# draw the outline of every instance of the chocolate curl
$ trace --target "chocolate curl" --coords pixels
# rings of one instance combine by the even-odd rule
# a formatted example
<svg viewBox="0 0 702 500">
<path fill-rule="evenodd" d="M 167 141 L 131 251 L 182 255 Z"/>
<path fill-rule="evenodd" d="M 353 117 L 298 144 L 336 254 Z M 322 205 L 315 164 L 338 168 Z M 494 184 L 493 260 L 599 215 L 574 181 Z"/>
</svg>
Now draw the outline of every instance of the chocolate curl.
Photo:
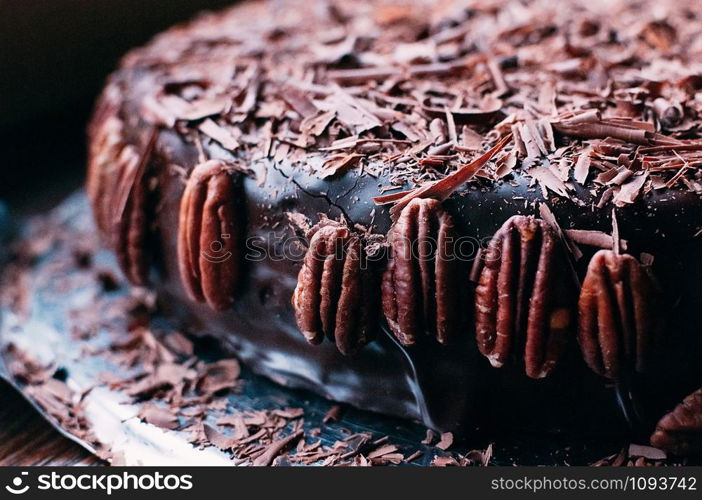
<svg viewBox="0 0 702 500">
<path fill-rule="evenodd" d="M 427 115 L 434 118 L 446 119 L 449 113 L 452 120 L 457 124 L 463 125 L 470 124 L 481 124 L 486 120 L 490 120 L 497 116 L 500 112 L 503 104 L 502 100 L 495 98 L 491 105 L 484 109 L 474 108 L 447 109 L 438 107 L 424 106 L 422 108 Z"/>
<path fill-rule="evenodd" d="M 497 153 L 502 150 L 512 137 L 511 133 L 500 140 L 496 145 L 479 157 L 470 163 L 462 166 L 450 175 L 438 181 L 432 182 L 411 190 L 377 197 L 372 200 L 379 205 L 394 203 L 396 204 L 389 211 L 394 220 L 406 205 L 412 200 L 416 198 L 431 198 L 442 201 L 448 198 L 453 192 L 470 179 Z"/>
<path fill-rule="evenodd" d="M 602 121 L 601 115 L 599 111 L 595 109 L 593 109 L 584 112 L 564 119 L 559 122 L 564 126 L 571 127 L 575 127 L 581 125 L 595 123 Z"/>
<path fill-rule="evenodd" d="M 425 64 L 417 64 L 404 67 L 400 66 L 388 66 L 332 70 L 327 73 L 328 78 L 342 84 L 355 84 L 362 83 L 372 80 L 385 80 L 392 77 L 404 75 L 417 77 L 428 76 L 440 76 L 450 74 L 472 68 L 479 62 L 480 58 L 467 58 L 459 59 L 455 61 Z"/>
<path fill-rule="evenodd" d="M 613 251 L 617 254 L 621 254 L 621 242 L 619 230 L 618 220 L 616 216 L 616 210 L 614 207 L 612 210 L 612 229 Z"/>
<path fill-rule="evenodd" d="M 621 140 L 625 142 L 643 145 L 649 145 L 652 138 L 651 133 L 642 129 L 628 128 L 611 124 L 605 122 L 584 124 L 576 127 L 572 127 L 564 126 L 562 123 L 556 122 L 552 124 L 554 129 L 564 135 L 585 139 L 604 139 L 608 137 Z"/>
<path fill-rule="evenodd" d="M 639 149 L 640 154 L 651 154 L 669 151 L 680 152 L 687 152 L 702 151 L 702 141 L 694 141 L 690 142 L 681 142 L 665 145 L 653 146 Z"/>
<path fill-rule="evenodd" d="M 680 124 L 684 118 L 685 113 L 683 107 L 680 103 L 669 101 L 662 97 L 658 97 L 653 102 L 652 106 L 661 125 L 666 128 L 671 128 Z"/>
<path fill-rule="evenodd" d="M 650 145 L 655 136 L 648 126 L 639 122 L 620 120 L 603 120 L 598 110 L 591 110 L 584 113 L 562 120 L 552 122 L 553 128 L 564 135 L 585 139 L 601 139 L 612 138 L 621 140 L 625 142 L 643 145 Z"/>
</svg>

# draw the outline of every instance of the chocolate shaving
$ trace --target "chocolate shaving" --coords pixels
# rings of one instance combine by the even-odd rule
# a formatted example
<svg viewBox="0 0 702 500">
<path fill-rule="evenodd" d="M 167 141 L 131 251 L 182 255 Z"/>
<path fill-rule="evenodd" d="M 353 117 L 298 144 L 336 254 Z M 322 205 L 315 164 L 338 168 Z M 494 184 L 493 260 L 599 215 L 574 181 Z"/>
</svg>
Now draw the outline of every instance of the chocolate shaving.
<svg viewBox="0 0 702 500">
<path fill-rule="evenodd" d="M 235 137 L 230 131 L 214 122 L 213 120 L 207 119 L 200 124 L 198 128 L 204 134 L 221 144 L 226 149 L 233 151 L 239 148 L 239 143 Z"/>
<path fill-rule="evenodd" d="M 323 164 L 323 168 L 319 175 L 323 179 L 329 178 L 335 176 L 337 173 L 346 171 L 350 167 L 356 164 L 365 155 L 354 153 L 350 154 L 343 154 L 333 155 L 327 158 Z"/>
<path fill-rule="evenodd" d="M 494 119 L 499 115 L 502 105 L 502 101 L 496 99 L 489 108 L 483 109 L 469 109 L 465 108 L 448 110 L 427 106 L 423 106 L 423 111 L 429 116 L 433 118 L 445 117 L 449 112 L 453 122 L 460 125 L 473 124 L 480 124 Z"/>
<path fill-rule="evenodd" d="M 412 200 L 416 198 L 432 198 L 442 201 L 449 197 L 452 193 L 469 180 L 498 152 L 503 149 L 511 138 L 511 134 L 502 139 L 488 151 L 470 163 L 466 164 L 450 175 L 439 181 L 430 183 L 413 190 L 374 198 L 374 202 L 379 205 L 390 203 L 396 203 L 390 211 L 392 216 L 396 217 L 407 204 Z"/>
<path fill-rule="evenodd" d="M 555 216 L 548 205 L 542 202 L 539 206 L 539 212 L 543 220 L 551 226 L 555 230 L 570 252 L 574 260 L 578 260 L 582 257 L 582 253 L 570 238 L 568 234 L 562 229 Z"/>
<path fill-rule="evenodd" d="M 578 157 L 575 167 L 574 174 L 574 179 L 582 185 L 585 185 L 587 178 L 589 174 L 591 162 L 591 149 L 588 148 L 583 150 Z"/>
<path fill-rule="evenodd" d="M 340 88 L 337 88 L 334 94 L 329 97 L 333 103 L 337 119 L 349 127 L 356 134 L 372 129 L 381 125 L 380 121 L 377 117 L 367 110 L 363 103 Z"/>
<path fill-rule="evenodd" d="M 552 172 L 549 168 L 543 166 L 539 166 L 528 170 L 529 174 L 545 188 L 547 188 L 560 196 L 567 197 L 568 195 L 568 189 L 565 183 Z M 544 197 L 548 198 L 547 194 L 544 191 Z"/>
<path fill-rule="evenodd" d="M 306 117 L 300 124 L 300 129 L 302 133 L 317 136 L 323 135 L 329 125 L 336 116 L 336 111 L 332 111 L 322 112 L 321 111 L 314 115 Z"/>
<path fill-rule="evenodd" d="M 329 71 L 327 75 L 330 79 L 345 84 L 349 84 L 364 83 L 370 80 L 385 80 L 392 77 L 405 76 L 410 77 L 439 76 L 458 72 L 462 70 L 468 69 L 474 65 L 476 61 L 470 58 L 465 59 L 458 60 L 447 63 L 437 63 L 418 65 L 412 65 L 406 68 L 389 66 L 387 67 L 376 67 Z"/>
<path fill-rule="evenodd" d="M 626 183 L 622 184 L 619 191 L 615 195 L 612 202 L 617 206 L 622 206 L 634 203 L 638 197 L 648 177 L 648 173 L 644 172 L 643 174 L 633 176 Z"/>
<path fill-rule="evenodd" d="M 206 364 L 200 373 L 196 385 L 198 391 L 203 394 L 214 394 L 220 391 L 236 387 L 237 380 L 240 374 L 240 369 L 239 362 L 235 359 L 226 359 L 212 363 Z"/>
<path fill-rule="evenodd" d="M 303 431 L 298 431 L 270 444 L 263 453 L 254 459 L 253 464 L 255 466 L 267 466 L 271 464 L 274 458 L 284 451 L 287 448 L 303 437 L 304 433 Z"/>
<path fill-rule="evenodd" d="M 453 435 L 451 432 L 441 433 L 441 437 L 440 441 L 435 446 L 443 450 L 447 450 L 453 443 L 453 439 L 454 439 Z"/>
<path fill-rule="evenodd" d="M 340 421 L 343 409 L 340 405 L 333 405 L 328 411 L 323 418 L 323 423 L 326 424 L 338 422 Z"/>
<path fill-rule="evenodd" d="M 564 231 L 572 241 L 578 244 L 600 248 L 607 249 L 614 249 L 614 239 L 611 235 L 601 231 L 589 230 L 568 229 Z M 621 249 L 625 251 L 626 249 L 626 240 L 621 240 Z"/>
<path fill-rule="evenodd" d="M 298 89 L 291 87 L 286 87 L 281 90 L 280 94 L 284 101 L 304 119 L 310 118 L 317 113 L 318 109 L 305 93 Z"/>
<path fill-rule="evenodd" d="M 160 406 L 153 403 L 145 403 L 141 408 L 138 415 L 139 417 L 148 423 L 164 429 L 177 429 L 179 425 L 177 416 L 168 408 L 164 406 Z"/>
<path fill-rule="evenodd" d="M 601 139 L 612 138 L 621 140 L 626 142 L 643 145 L 650 145 L 654 139 L 654 135 L 648 130 L 631 126 L 625 126 L 623 123 L 610 120 L 592 120 L 593 114 L 587 114 L 586 117 L 576 117 L 565 120 L 551 122 L 553 128 L 562 134 L 568 136 L 586 139 Z"/>
<path fill-rule="evenodd" d="M 219 449 L 225 451 L 230 450 L 238 444 L 239 440 L 233 437 L 229 437 L 223 434 L 207 424 L 203 424 L 203 431 L 205 439 Z"/>
</svg>

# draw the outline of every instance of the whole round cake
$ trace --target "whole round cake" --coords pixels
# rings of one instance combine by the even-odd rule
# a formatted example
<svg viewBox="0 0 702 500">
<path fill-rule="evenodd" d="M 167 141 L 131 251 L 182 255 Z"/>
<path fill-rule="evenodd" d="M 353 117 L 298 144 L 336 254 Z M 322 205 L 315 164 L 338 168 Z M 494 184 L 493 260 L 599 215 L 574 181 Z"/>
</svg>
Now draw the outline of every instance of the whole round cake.
<svg viewBox="0 0 702 500">
<path fill-rule="evenodd" d="M 702 308 L 702 129 L 702 18 L 694 2 L 618 1 L 354 1 L 251 1 L 172 29 L 127 55 L 107 83 L 90 126 L 88 189 L 98 227 L 132 284 L 154 289 L 163 308 L 193 333 L 214 335 L 257 372 L 289 386 L 305 388 L 357 407 L 418 420 L 435 429 L 465 433 L 522 431 L 645 436 L 653 445 L 683 455 L 702 451 L 702 344 L 698 316 Z"/>
</svg>

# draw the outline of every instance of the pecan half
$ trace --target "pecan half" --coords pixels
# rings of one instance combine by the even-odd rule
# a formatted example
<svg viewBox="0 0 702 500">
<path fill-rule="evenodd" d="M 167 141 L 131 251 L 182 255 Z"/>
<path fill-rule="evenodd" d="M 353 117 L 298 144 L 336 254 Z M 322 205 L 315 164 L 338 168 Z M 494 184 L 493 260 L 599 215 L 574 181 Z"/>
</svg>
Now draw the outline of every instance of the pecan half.
<svg viewBox="0 0 702 500">
<path fill-rule="evenodd" d="M 494 367 L 501 367 L 512 354 L 523 355 L 526 374 L 533 379 L 547 376 L 555 367 L 563 351 L 574 322 L 577 285 L 562 244 L 554 229 L 544 221 L 526 216 L 513 216 L 505 222 L 492 239 L 484 256 L 484 264 L 476 291 L 476 337 L 480 352 L 487 357 Z"/>
<path fill-rule="evenodd" d="M 672 411 L 664 416 L 658 423 L 655 430 L 650 439 L 651 445 L 665 450 L 676 455 L 685 455 L 702 454 L 702 388 L 689 395 Z"/>
<path fill-rule="evenodd" d="M 363 240 L 343 224 L 329 221 L 316 228 L 299 274 L 292 300 L 298 326 L 303 334 L 310 343 L 319 344 L 325 336 L 336 343 L 338 350 L 345 355 L 353 354 L 374 338 L 378 321 L 377 314 L 378 299 L 373 270 L 366 259 Z"/>
<path fill-rule="evenodd" d="M 148 168 L 157 135 L 157 129 L 153 127 L 141 146 L 126 143 L 123 123 L 118 116 L 117 98 L 114 86 L 108 86 L 101 97 L 89 130 L 90 142 L 87 182 L 87 191 L 92 207 L 97 227 L 113 247 L 119 264 L 127 278 L 134 284 L 145 285 L 148 279 L 151 231 L 149 224 L 149 185 Z"/>
<path fill-rule="evenodd" d="M 145 285 L 148 281 L 151 239 L 149 209 L 149 179 L 147 169 L 153 143 L 151 139 L 145 151 L 139 152 L 136 147 L 129 145 L 122 150 L 117 162 L 117 178 L 111 180 L 114 186 L 102 199 L 102 203 L 110 203 L 111 206 L 103 208 L 102 213 L 112 214 L 112 221 L 107 220 L 103 222 L 112 228 L 112 243 L 119 265 L 129 280 L 135 285 Z"/>
<path fill-rule="evenodd" d="M 388 235 L 391 251 L 390 259 L 383 277 L 382 288 L 382 304 L 388 326 L 403 345 L 414 345 L 422 333 L 432 333 L 440 343 L 447 343 L 458 335 L 462 322 L 461 307 L 462 288 L 468 281 L 461 275 L 461 263 L 452 250 L 457 240 L 453 220 L 437 200 L 415 198 L 404 207 Z"/>
<path fill-rule="evenodd" d="M 180 203 L 178 237 L 178 260 L 181 278 L 186 290 L 192 299 L 201 302 L 206 301 L 214 310 L 221 310 L 230 306 L 241 284 L 242 250 L 243 237 L 245 233 L 243 209 L 237 202 L 239 198 L 235 181 L 232 175 L 234 171 L 231 165 L 221 160 L 210 160 L 196 166 L 190 175 Z"/>
<path fill-rule="evenodd" d="M 591 369 L 600 375 L 615 380 L 626 371 L 645 372 L 650 363 L 663 331 L 658 301 L 659 291 L 656 281 L 635 258 L 629 255 L 618 254 L 610 250 L 600 250 L 593 257 L 589 264 L 579 299 L 579 328 L 578 339 L 586 362 Z"/>
<path fill-rule="evenodd" d="M 111 198 L 108 194 L 114 183 L 117 173 L 121 168 L 119 162 L 128 160 L 120 157 L 125 145 L 123 134 L 123 122 L 115 116 L 110 115 L 93 127 L 89 155 L 86 189 L 92 206 L 96 224 L 105 236 L 110 233 L 112 224 L 112 210 L 113 204 Z"/>
</svg>

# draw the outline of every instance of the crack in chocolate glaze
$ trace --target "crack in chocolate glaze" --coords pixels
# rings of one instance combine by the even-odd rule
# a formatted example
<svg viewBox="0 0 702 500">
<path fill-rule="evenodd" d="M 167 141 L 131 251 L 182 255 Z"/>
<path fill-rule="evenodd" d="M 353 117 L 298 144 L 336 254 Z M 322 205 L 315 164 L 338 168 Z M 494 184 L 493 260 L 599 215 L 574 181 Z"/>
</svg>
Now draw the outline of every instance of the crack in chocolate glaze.
<svg viewBox="0 0 702 500">
<path fill-rule="evenodd" d="M 315 198 L 319 198 L 323 199 L 328 203 L 330 207 L 333 207 L 339 210 L 347 223 L 353 227 L 354 223 L 342 206 L 338 204 L 331 200 L 329 196 L 325 193 L 313 193 L 308 190 L 301 185 L 297 180 L 292 177 L 287 177 L 285 173 L 281 170 L 274 166 L 283 176 L 287 178 L 302 192 L 306 195 Z"/>
</svg>

